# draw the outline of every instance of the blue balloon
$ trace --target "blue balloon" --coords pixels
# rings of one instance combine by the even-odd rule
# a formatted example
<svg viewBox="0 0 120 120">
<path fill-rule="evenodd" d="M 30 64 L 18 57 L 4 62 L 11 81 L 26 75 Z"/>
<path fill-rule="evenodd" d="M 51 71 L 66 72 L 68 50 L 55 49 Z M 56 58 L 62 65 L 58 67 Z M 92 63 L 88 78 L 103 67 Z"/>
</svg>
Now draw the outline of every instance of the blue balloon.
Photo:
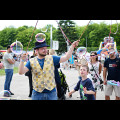
<svg viewBox="0 0 120 120">
<path fill-rule="evenodd" d="M 97 54 L 100 54 L 103 49 L 106 49 L 107 52 L 109 50 L 106 48 L 104 48 L 99 50 L 98 49 Z"/>
<path fill-rule="evenodd" d="M 100 54 L 102 50 L 103 49 L 101 49 L 97 51 L 97 54 Z"/>
</svg>

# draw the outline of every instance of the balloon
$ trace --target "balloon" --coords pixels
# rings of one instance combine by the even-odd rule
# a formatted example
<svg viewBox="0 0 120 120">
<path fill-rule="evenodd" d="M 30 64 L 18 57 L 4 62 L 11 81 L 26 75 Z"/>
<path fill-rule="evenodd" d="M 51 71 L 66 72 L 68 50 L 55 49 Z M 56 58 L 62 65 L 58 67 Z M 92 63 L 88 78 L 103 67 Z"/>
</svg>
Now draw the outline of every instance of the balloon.
<svg viewBox="0 0 120 120">
<path fill-rule="evenodd" d="M 108 55 L 108 51 L 107 51 L 103 53 L 106 55 Z"/>
<path fill-rule="evenodd" d="M 22 53 L 23 49 L 23 44 L 22 46 L 21 42 L 17 41 L 11 44 L 11 49 L 13 53 L 18 55 Z"/>
<path fill-rule="evenodd" d="M 117 82 L 113 80 L 110 80 L 106 82 L 110 85 L 112 85 L 120 87 L 120 82 L 119 81 Z"/>
<path fill-rule="evenodd" d="M 97 50 L 97 54 L 100 54 L 102 50 L 101 48 L 98 52 Z"/>
<path fill-rule="evenodd" d="M 77 53 L 81 55 L 85 54 L 86 52 L 86 48 L 84 47 L 80 47 L 77 49 Z"/>
<path fill-rule="evenodd" d="M 110 48 L 114 48 L 114 43 L 107 43 L 105 47 L 105 48 L 110 49 Z"/>
<path fill-rule="evenodd" d="M 100 54 L 103 50 L 106 55 L 109 53 L 107 51 L 109 50 L 106 48 L 104 48 L 99 50 L 98 49 L 97 54 Z"/>
<path fill-rule="evenodd" d="M 38 33 L 35 37 L 36 41 L 39 42 L 44 42 L 46 38 L 46 35 L 42 33 Z"/>
</svg>

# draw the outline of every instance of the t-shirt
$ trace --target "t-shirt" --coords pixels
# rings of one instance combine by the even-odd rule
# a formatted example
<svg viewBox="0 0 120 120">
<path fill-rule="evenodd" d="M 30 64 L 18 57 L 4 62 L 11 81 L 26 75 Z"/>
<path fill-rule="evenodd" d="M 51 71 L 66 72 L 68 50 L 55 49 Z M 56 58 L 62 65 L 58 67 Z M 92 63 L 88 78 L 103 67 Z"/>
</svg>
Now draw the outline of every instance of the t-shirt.
<svg viewBox="0 0 120 120">
<path fill-rule="evenodd" d="M 3 60 L 5 69 L 13 69 L 14 68 L 14 64 L 10 64 L 8 61 L 8 59 L 11 59 L 12 61 L 13 57 L 12 54 L 7 52 L 6 52 L 3 57 Z"/>
<path fill-rule="evenodd" d="M 72 54 L 72 57 L 69 59 L 70 63 L 70 64 L 74 64 L 74 59 Z"/>
<path fill-rule="evenodd" d="M 51 56 L 53 57 L 53 61 L 54 65 L 55 66 L 59 65 L 60 59 L 62 57 L 56 56 Z M 40 65 L 43 70 L 44 62 L 45 58 L 41 59 L 37 58 Z M 28 61 L 25 66 L 30 70 L 31 70 L 30 61 Z"/>
<path fill-rule="evenodd" d="M 108 70 L 107 80 L 111 80 L 120 81 L 120 59 L 118 58 L 113 59 L 107 58 L 109 59 L 106 59 L 104 63 L 104 68 L 105 66 Z"/>
<path fill-rule="evenodd" d="M 83 81 L 82 82 L 81 78 L 75 87 L 74 90 L 77 91 L 79 90 L 80 92 L 80 96 L 81 100 L 95 100 L 95 98 L 93 94 L 87 95 L 89 94 L 84 94 L 83 87 L 86 87 L 88 91 L 91 90 L 95 92 L 95 90 L 93 86 L 92 82 L 88 77 L 87 79 Z"/>
</svg>

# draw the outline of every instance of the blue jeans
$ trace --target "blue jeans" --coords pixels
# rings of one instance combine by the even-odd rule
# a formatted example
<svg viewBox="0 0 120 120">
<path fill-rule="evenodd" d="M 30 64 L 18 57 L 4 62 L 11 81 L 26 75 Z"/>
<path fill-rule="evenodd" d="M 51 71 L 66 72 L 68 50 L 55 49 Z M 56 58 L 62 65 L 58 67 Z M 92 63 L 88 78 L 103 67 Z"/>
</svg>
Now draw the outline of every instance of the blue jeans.
<svg viewBox="0 0 120 120">
<path fill-rule="evenodd" d="M 5 69 L 6 77 L 5 79 L 4 90 L 8 90 L 9 92 L 10 88 L 10 84 L 12 79 L 13 73 L 13 69 Z"/>
<path fill-rule="evenodd" d="M 52 91 L 47 93 L 41 93 L 34 90 L 32 92 L 32 100 L 57 100 L 58 99 L 57 96 L 57 92 L 56 91 Z"/>
</svg>

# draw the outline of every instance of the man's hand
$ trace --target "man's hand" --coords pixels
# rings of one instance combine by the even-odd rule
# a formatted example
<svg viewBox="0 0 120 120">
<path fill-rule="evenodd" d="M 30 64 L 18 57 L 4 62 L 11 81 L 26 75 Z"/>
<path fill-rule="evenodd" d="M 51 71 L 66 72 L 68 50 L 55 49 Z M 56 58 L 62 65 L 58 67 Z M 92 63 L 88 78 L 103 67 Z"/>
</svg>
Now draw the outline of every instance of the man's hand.
<svg viewBox="0 0 120 120">
<path fill-rule="evenodd" d="M 79 44 L 80 40 L 78 40 L 74 42 L 73 41 L 72 45 L 75 49 Z"/>
<path fill-rule="evenodd" d="M 104 81 L 104 85 L 107 85 L 107 80 L 105 79 Z"/>
<path fill-rule="evenodd" d="M 78 41 L 73 42 L 69 50 L 66 54 L 66 55 L 61 57 L 60 62 L 61 63 L 62 63 L 70 59 L 72 55 L 74 48 L 77 47 L 80 41 L 81 40 L 76 40 Z"/>
<path fill-rule="evenodd" d="M 87 88 L 85 87 L 83 87 L 84 94 L 87 94 Z"/>
<path fill-rule="evenodd" d="M 8 58 L 7 61 L 11 64 L 15 64 L 15 60 L 13 59 Z"/>
<path fill-rule="evenodd" d="M 107 68 L 105 66 L 103 70 L 103 75 L 104 85 L 107 85 L 107 79 L 106 81 L 107 72 Z"/>
<path fill-rule="evenodd" d="M 26 62 L 27 56 L 26 54 L 22 54 L 21 57 L 21 58 L 24 62 L 25 60 Z"/>
</svg>

